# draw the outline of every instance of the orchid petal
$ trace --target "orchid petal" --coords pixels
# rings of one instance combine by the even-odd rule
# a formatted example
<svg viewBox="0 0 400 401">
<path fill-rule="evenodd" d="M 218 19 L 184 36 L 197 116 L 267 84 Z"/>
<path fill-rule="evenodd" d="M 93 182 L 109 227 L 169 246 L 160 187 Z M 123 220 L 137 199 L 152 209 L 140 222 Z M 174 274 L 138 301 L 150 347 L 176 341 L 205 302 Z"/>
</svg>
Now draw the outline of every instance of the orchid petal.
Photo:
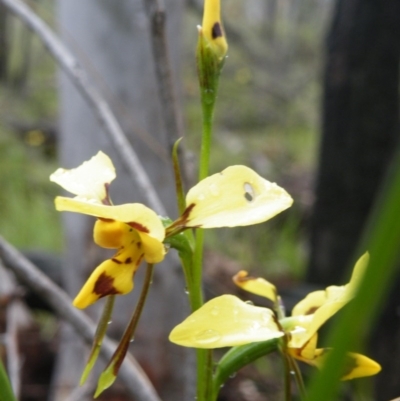
<svg viewBox="0 0 400 401">
<path fill-rule="evenodd" d="M 103 262 L 94 270 L 76 297 L 73 302 L 74 306 L 81 309 L 85 308 L 104 296 L 116 294 L 128 294 L 133 288 L 133 276 L 140 264 L 144 256 L 144 251 L 134 245 L 134 242 L 139 242 L 141 237 L 134 231 L 131 237 L 133 242 L 131 247 L 125 250 L 118 252 L 114 257 Z"/>
<path fill-rule="evenodd" d="M 273 217 L 290 206 L 293 201 L 289 194 L 277 185 L 264 179 L 248 167 L 242 166 L 231 166 L 219 173 L 208 177 L 201 181 L 188 192 L 186 199 L 187 207 L 181 218 L 182 224 L 188 227 L 199 227 L 206 228 L 223 227 L 246 226 L 261 223 Z"/>
<path fill-rule="evenodd" d="M 275 303 L 277 299 L 277 291 L 275 286 L 263 278 L 249 277 L 247 271 L 241 270 L 236 274 L 233 278 L 234 283 L 241 288 L 249 292 L 269 299 Z"/>
<path fill-rule="evenodd" d="M 102 152 L 99 152 L 88 161 L 86 161 L 78 167 L 70 170 L 60 168 L 53 173 L 50 177 L 50 180 L 56 183 L 69 192 L 74 194 L 83 199 L 88 199 L 95 202 L 101 203 L 108 198 L 107 189 L 109 184 L 114 180 L 116 176 L 113 164 L 109 157 Z"/>
<path fill-rule="evenodd" d="M 346 353 L 346 362 L 345 373 L 340 379 L 344 381 L 362 377 L 372 376 L 380 372 L 381 366 L 373 360 L 363 355 L 355 353 Z M 331 349 L 328 348 L 315 349 L 313 357 L 305 357 L 299 349 L 289 349 L 288 352 L 295 358 L 303 362 L 320 369 L 322 368 Z"/>
<path fill-rule="evenodd" d="M 230 295 L 223 295 L 210 301 L 205 304 L 172 330 L 169 338 L 171 342 L 184 346 L 198 348 L 206 348 L 210 349 L 247 344 L 253 342 L 264 341 L 269 339 L 281 337 L 285 334 L 280 331 L 274 319 L 273 312 L 268 309 L 254 306 L 246 303 L 234 296 Z"/>
<path fill-rule="evenodd" d="M 323 324 L 353 298 L 359 282 L 368 263 L 369 257 L 367 252 L 357 261 L 349 284 L 342 286 L 332 286 L 328 287 L 324 290 L 316 291 L 309 294 L 293 308 L 292 316 L 303 316 L 312 315 L 312 320 L 303 326 L 306 330 L 304 335 L 294 337 L 291 342 L 291 346 L 298 348 L 302 347 Z"/>
<path fill-rule="evenodd" d="M 163 242 L 165 235 L 165 230 L 160 219 L 154 211 L 142 204 L 136 203 L 113 206 L 104 205 L 87 202 L 76 199 L 61 197 L 56 197 L 55 203 L 57 211 L 65 211 L 76 212 L 94 216 L 99 218 L 115 220 L 126 223 L 138 231 L 143 232 Z"/>
</svg>

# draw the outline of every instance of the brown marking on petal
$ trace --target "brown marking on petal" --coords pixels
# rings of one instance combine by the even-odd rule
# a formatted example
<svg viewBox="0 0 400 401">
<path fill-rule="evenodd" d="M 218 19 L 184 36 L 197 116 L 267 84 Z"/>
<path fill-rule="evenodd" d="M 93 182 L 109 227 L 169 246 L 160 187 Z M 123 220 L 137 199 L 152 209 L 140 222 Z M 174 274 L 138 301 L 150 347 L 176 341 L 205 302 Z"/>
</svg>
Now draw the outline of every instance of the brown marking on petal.
<svg viewBox="0 0 400 401">
<path fill-rule="evenodd" d="M 120 292 L 113 286 L 114 278 L 109 276 L 104 273 L 102 273 L 97 280 L 95 284 L 93 289 L 94 293 L 98 294 L 101 298 L 108 295 L 113 295 L 120 294 Z"/>
<path fill-rule="evenodd" d="M 135 222 L 128 222 L 127 224 L 138 231 L 146 233 L 148 233 L 151 231 L 148 228 L 139 223 Z"/>
<path fill-rule="evenodd" d="M 138 259 L 136 263 L 136 266 L 139 266 L 143 259 L 144 255 L 145 254 L 141 254 L 141 255 Z"/>
<path fill-rule="evenodd" d="M 114 222 L 115 220 L 107 218 L 99 217 L 97 217 L 99 221 L 100 220 L 104 222 Z"/>
<path fill-rule="evenodd" d="M 303 314 L 305 315 L 310 315 L 315 313 L 320 307 L 319 306 L 316 306 L 312 307 Z"/>
<path fill-rule="evenodd" d="M 122 264 L 123 262 L 115 258 L 110 259 L 115 263 L 118 264 Z"/>
<path fill-rule="evenodd" d="M 105 183 L 104 185 L 106 194 L 106 197 L 101 201 L 103 205 L 111 206 L 112 204 L 112 203 L 109 196 L 109 188 L 110 184 L 109 183 Z"/>
<path fill-rule="evenodd" d="M 129 257 L 125 259 L 127 260 L 124 261 L 125 264 L 129 264 L 132 263 L 132 259 L 133 258 Z"/>
<path fill-rule="evenodd" d="M 141 249 L 142 244 L 139 240 L 137 243 L 137 248 L 140 249 Z"/>
<path fill-rule="evenodd" d="M 188 205 L 184 211 L 181 216 L 178 220 L 180 224 L 181 225 L 183 226 L 188 222 L 190 214 L 191 213 L 193 209 L 196 205 L 195 203 L 190 203 L 192 204 Z"/>
<path fill-rule="evenodd" d="M 223 33 L 221 25 L 219 22 L 215 22 L 212 28 L 211 35 L 213 40 L 219 37 L 223 37 Z"/>
</svg>

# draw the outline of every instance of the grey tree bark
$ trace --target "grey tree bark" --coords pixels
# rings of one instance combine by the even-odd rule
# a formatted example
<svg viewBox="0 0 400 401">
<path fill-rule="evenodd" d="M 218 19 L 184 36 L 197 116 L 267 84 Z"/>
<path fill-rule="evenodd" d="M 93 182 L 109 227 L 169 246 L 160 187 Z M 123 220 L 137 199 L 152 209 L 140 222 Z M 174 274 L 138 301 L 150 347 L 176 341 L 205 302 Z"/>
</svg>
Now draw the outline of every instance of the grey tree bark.
<svg viewBox="0 0 400 401">
<path fill-rule="evenodd" d="M 148 21 L 141 0 L 121 0 L 117 2 L 106 0 L 58 0 L 58 10 L 61 31 L 64 39 L 111 101 L 112 106 L 159 194 L 170 216 L 175 218 L 176 214 L 172 169 L 168 153 L 168 136 L 174 133 L 165 132 L 162 122 L 160 101 L 155 80 L 155 69 L 151 52 Z M 167 339 L 170 329 L 187 315 L 188 310 L 183 278 L 179 267 L 168 257 L 165 262 L 157 266 L 150 294 L 131 349 L 153 382 L 163 399 L 168 400 L 189 399 L 192 395 L 192 372 L 191 366 L 192 353 L 168 343 Z M 117 169 L 117 178 L 111 186 L 111 196 L 115 204 L 131 202 L 143 202 L 143 196 L 134 188 L 118 159 L 118 155 L 85 102 L 65 76 L 60 77 L 60 153 L 61 165 L 68 168 L 76 166 L 101 150 L 111 157 Z M 76 294 L 85 279 L 97 264 L 107 257 L 105 252 L 93 245 L 92 233 L 93 219 L 73 214 L 64 214 L 63 219 L 65 226 L 66 251 L 64 273 L 66 289 L 72 294 Z M 61 400 L 77 385 L 85 357 L 85 352 L 73 333 L 67 328 L 64 332 L 64 340 L 58 362 L 58 372 L 54 388 L 54 400 Z M 178 77 L 179 65 L 180 24 L 182 7 L 182 0 L 167 0 L 167 30 L 175 77 Z M 116 338 L 120 336 L 134 307 L 140 285 L 141 271 L 135 277 L 135 289 L 132 294 L 118 298 L 110 331 Z M 99 308 L 92 308 L 88 311 L 95 315 Z"/>
<path fill-rule="evenodd" d="M 316 186 L 316 197 L 311 224 L 311 256 L 307 276 L 309 282 L 324 285 L 336 283 L 344 276 L 344 272 L 359 255 L 354 254 L 369 214 L 399 142 L 399 72 L 400 50 L 400 2 L 396 0 L 337 0 L 333 21 L 327 41 L 327 54 L 324 81 L 322 139 Z M 400 347 L 399 340 L 400 328 L 398 295 L 400 290 L 400 278 L 398 278 L 389 301 L 380 315 L 372 341 L 371 353 L 382 364 L 383 372 L 377 376 L 375 400 L 387 400 L 398 396 L 400 392 L 398 377 L 400 373 Z"/>
</svg>

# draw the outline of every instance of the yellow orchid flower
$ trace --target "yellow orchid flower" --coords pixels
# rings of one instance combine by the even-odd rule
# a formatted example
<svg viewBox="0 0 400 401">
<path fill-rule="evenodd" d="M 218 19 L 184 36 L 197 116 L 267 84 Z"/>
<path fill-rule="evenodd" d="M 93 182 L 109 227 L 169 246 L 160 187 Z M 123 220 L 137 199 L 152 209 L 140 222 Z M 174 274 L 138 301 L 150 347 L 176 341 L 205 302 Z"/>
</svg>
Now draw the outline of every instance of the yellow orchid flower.
<svg viewBox="0 0 400 401">
<path fill-rule="evenodd" d="M 199 29 L 199 34 L 203 36 L 208 46 L 212 49 L 213 53 L 217 56 L 219 60 L 222 60 L 225 56 L 228 50 L 228 45 L 225 36 L 220 15 L 220 0 L 205 0 L 202 27 L 198 27 Z"/>
<path fill-rule="evenodd" d="M 246 166 L 236 165 L 227 168 L 221 172 L 210 176 L 202 180 L 188 191 L 186 198 L 187 207 L 180 218 L 172 224 L 171 228 L 176 227 L 209 228 L 243 226 L 251 225 L 264 222 L 291 206 L 293 200 L 287 192 L 276 184 L 268 181 Z"/>
<path fill-rule="evenodd" d="M 344 286 L 330 286 L 326 290 L 312 292 L 295 306 L 291 317 L 278 320 L 270 309 L 253 306 L 241 301 L 235 296 L 225 295 L 216 298 L 206 304 L 173 329 L 169 340 L 179 345 L 198 348 L 216 348 L 240 345 L 287 336 L 287 353 L 295 358 L 316 367 L 321 367 L 330 349 L 317 349 L 317 331 L 328 319 L 353 298 L 359 281 L 368 263 L 369 256 L 366 252 L 356 263 L 350 282 Z M 373 375 L 379 372 L 381 368 L 379 364 L 365 356 L 348 352 L 347 357 L 349 361 L 342 380 L 347 380 L 359 377 Z M 250 292 L 263 296 L 276 302 L 277 298 L 275 286 L 263 279 L 248 277 L 246 272 L 242 271 L 234 277 L 234 282 L 242 288 Z M 205 341 L 203 336 L 207 337 L 207 333 L 211 335 Z"/>
<path fill-rule="evenodd" d="M 73 303 L 77 308 L 84 308 L 92 304 L 102 297 L 113 294 L 125 294 L 133 290 L 133 277 L 143 259 L 149 263 L 157 263 L 163 260 L 165 253 L 163 242 L 165 234 L 163 225 L 156 213 L 142 204 L 126 204 L 115 206 L 111 204 L 108 192 L 108 187 L 115 177 L 115 169 L 109 157 L 100 151 L 98 154 L 78 167 L 70 170 L 59 169 L 50 176 L 50 180 L 77 196 L 73 198 L 59 197 L 55 198 L 55 203 L 57 211 L 68 211 L 81 213 L 97 217 L 98 219 L 94 227 L 94 240 L 99 246 L 118 250 L 115 255 L 98 266 L 92 273 L 75 299 Z"/>
<path fill-rule="evenodd" d="M 99 246 L 118 250 L 115 255 L 98 266 L 91 275 L 73 302 L 79 308 L 85 308 L 104 296 L 114 294 L 126 294 L 134 288 L 132 278 L 143 258 L 149 263 L 157 263 L 163 260 L 165 253 L 163 242 L 166 235 L 171 235 L 184 229 L 200 227 L 205 228 L 243 226 L 264 222 L 290 206 L 293 201 L 286 191 L 275 184 L 264 179 L 248 167 L 242 166 L 232 166 L 201 181 L 190 190 L 186 197 L 187 208 L 181 216 L 165 230 L 161 221 L 154 211 L 139 203 L 118 205 L 114 206 L 109 197 L 109 186 L 116 176 L 114 167 L 109 157 L 101 152 L 78 167 L 70 170 L 60 168 L 50 176 L 50 180 L 77 196 L 73 198 L 56 197 L 55 202 L 57 211 L 68 211 L 90 215 L 98 218 L 94 228 L 94 240 Z"/>
</svg>

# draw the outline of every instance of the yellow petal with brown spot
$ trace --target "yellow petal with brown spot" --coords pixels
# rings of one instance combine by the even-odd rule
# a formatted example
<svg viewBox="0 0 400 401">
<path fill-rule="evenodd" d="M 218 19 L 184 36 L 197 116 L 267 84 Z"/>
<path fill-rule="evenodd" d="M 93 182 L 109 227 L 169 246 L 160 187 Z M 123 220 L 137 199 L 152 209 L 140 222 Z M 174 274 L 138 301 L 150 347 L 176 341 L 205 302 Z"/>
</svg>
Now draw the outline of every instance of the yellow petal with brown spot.
<svg viewBox="0 0 400 401">
<path fill-rule="evenodd" d="M 293 200 L 287 192 L 276 184 L 265 180 L 250 168 L 243 166 L 231 166 L 221 172 L 206 178 L 189 190 L 186 199 L 187 208 L 181 219 L 183 226 L 208 228 L 223 227 L 246 226 L 264 222 L 291 206 Z"/>
<path fill-rule="evenodd" d="M 76 212 L 93 216 L 105 219 L 110 219 L 126 223 L 138 231 L 143 232 L 160 241 L 163 241 L 165 236 L 165 230 L 160 219 L 154 211 L 142 204 L 136 203 L 113 206 L 102 205 L 64 197 L 56 197 L 55 203 L 57 211 L 65 211 Z"/>
<path fill-rule="evenodd" d="M 249 276 L 247 271 L 242 270 L 237 273 L 233 278 L 234 283 L 241 288 L 251 293 L 262 296 L 269 299 L 274 302 L 278 301 L 277 300 L 277 292 L 276 288 L 273 284 L 262 278 L 258 278 Z"/>
<path fill-rule="evenodd" d="M 78 198 L 95 202 L 100 203 L 107 198 L 107 187 L 116 178 L 115 169 L 112 162 L 109 157 L 100 151 L 88 161 L 86 161 L 77 168 L 69 169 L 58 168 L 50 177 L 50 181 L 53 181 L 69 192 L 75 194 Z"/>
<path fill-rule="evenodd" d="M 74 300 L 73 305 L 78 308 L 82 309 L 87 307 L 94 303 L 99 299 L 108 295 L 119 294 L 128 294 L 133 288 L 133 276 L 139 266 L 144 255 L 142 250 L 134 245 L 126 250 L 119 252 L 112 258 L 105 261 L 94 270 Z"/>
<path fill-rule="evenodd" d="M 273 312 L 269 309 L 258 307 L 245 303 L 235 296 L 229 295 L 224 295 L 213 299 L 205 304 L 172 330 L 169 338 L 171 342 L 188 347 L 213 349 L 217 348 L 241 345 L 280 337 L 284 335 L 279 329 L 274 319 Z"/>
</svg>

